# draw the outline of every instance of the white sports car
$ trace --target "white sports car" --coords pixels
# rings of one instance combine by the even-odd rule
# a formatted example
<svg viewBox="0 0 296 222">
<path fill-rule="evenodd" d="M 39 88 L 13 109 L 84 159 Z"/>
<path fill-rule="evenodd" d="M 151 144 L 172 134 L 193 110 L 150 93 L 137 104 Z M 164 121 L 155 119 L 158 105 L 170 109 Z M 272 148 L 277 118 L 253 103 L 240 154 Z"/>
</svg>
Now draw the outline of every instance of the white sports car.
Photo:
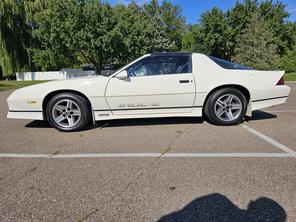
<svg viewBox="0 0 296 222">
<path fill-rule="evenodd" d="M 17 90 L 10 95 L 7 101 L 9 107 L 8 118 L 46 120 L 55 128 L 62 131 L 80 131 L 93 121 L 116 119 L 135 118 L 176 117 L 199 117 L 205 115 L 212 124 L 223 125 L 232 125 L 241 123 L 246 115 L 251 116 L 252 111 L 285 103 L 290 92 L 290 88 L 284 84 L 283 76 L 285 71 L 258 71 L 219 59 L 196 53 L 157 53 L 146 55 L 125 66 L 110 76 L 101 76 L 49 82 L 27 87 Z"/>
</svg>

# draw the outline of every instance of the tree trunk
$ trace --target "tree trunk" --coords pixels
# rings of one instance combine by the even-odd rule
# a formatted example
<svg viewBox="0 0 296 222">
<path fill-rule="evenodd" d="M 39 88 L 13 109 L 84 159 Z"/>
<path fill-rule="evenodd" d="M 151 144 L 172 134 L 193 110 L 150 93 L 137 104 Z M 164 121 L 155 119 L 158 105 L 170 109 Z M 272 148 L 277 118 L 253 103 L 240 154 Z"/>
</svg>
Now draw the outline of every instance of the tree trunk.
<svg viewBox="0 0 296 222">
<path fill-rule="evenodd" d="M 97 62 L 95 66 L 96 72 L 97 75 L 101 75 L 102 69 L 102 62 L 100 59 L 99 62 Z"/>
<path fill-rule="evenodd" d="M 2 67 L 0 65 L 0 80 L 4 79 L 3 78 Z"/>
</svg>

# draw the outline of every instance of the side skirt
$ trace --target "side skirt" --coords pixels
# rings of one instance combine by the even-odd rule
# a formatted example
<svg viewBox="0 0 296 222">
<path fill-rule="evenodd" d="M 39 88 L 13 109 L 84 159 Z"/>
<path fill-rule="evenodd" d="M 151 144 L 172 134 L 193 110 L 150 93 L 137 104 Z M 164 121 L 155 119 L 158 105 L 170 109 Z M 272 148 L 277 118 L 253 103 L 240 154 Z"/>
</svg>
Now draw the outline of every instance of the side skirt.
<svg viewBox="0 0 296 222">
<path fill-rule="evenodd" d="M 171 112 L 165 113 L 145 114 L 132 114 L 126 115 L 128 114 L 122 115 L 113 115 L 111 111 L 94 111 L 95 121 L 105 120 L 120 119 L 125 119 L 144 118 L 154 118 L 173 117 L 202 117 L 202 107 L 194 107 L 192 110 L 192 112 L 183 112 L 185 113 L 179 112 L 172 112 L 172 110 L 169 111 Z"/>
</svg>

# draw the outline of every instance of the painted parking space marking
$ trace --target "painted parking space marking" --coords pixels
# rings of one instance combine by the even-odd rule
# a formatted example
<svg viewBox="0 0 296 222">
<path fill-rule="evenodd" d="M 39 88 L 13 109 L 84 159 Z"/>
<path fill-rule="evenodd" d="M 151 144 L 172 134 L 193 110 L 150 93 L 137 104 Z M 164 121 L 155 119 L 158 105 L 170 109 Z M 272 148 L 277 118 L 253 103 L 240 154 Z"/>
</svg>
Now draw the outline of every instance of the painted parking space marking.
<svg viewBox="0 0 296 222">
<path fill-rule="evenodd" d="M 230 153 L 163 153 L 102 153 L 80 153 L 66 154 L 58 153 L 56 154 L 52 153 L 48 154 L 24 153 L 0 153 L 0 158 L 9 158 L 32 159 L 66 159 L 89 158 L 161 158 L 222 158 L 296 158 L 296 152 L 288 147 L 278 142 L 266 135 L 246 125 L 240 126 L 245 129 L 249 132 L 262 139 L 272 145 L 285 152 L 286 153 L 257 153 L 253 152 L 247 153 L 238 153 L 234 152 Z"/>
<path fill-rule="evenodd" d="M 158 157 L 165 158 L 296 158 L 296 152 L 293 153 L 164 153 L 166 154 L 158 153 L 92 153 L 70 154 L 58 154 L 54 155 L 50 154 L 38 154 L 4 153 L 0 153 L 0 158 L 21 158 L 30 159 L 35 158 L 58 159 L 65 159 L 88 158 L 160 158 Z"/>
<path fill-rule="evenodd" d="M 278 142 L 266 135 L 246 125 L 242 125 L 241 127 L 245 129 L 251 133 L 262 139 L 276 147 L 283 151 L 285 151 L 287 153 L 294 154 L 295 156 L 296 152 L 295 151 L 284 145 Z"/>
<path fill-rule="evenodd" d="M 0 158 L 49 158 L 53 155 L 51 154 L 24 154 L 18 153 L 20 154 L 16 153 L 0 153 Z"/>
</svg>

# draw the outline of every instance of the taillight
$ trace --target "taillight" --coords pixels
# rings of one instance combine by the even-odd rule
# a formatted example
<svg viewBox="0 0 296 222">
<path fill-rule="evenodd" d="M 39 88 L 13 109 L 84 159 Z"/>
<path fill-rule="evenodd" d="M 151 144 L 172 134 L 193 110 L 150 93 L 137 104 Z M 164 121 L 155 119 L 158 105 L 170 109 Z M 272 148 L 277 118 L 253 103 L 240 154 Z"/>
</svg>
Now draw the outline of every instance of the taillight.
<svg viewBox="0 0 296 222">
<path fill-rule="evenodd" d="M 284 77 L 282 77 L 278 82 L 276 85 L 285 85 Z"/>
</svg>

